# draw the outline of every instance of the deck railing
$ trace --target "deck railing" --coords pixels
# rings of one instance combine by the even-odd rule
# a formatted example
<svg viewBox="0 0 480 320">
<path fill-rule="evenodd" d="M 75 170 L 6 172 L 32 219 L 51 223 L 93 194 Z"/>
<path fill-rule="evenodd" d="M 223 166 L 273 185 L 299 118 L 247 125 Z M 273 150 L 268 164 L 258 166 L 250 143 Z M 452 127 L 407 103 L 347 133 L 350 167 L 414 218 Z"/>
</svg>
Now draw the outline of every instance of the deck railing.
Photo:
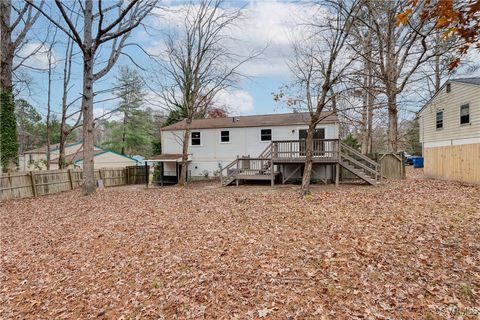
<svg viewBox="0 0 480 320">
<path fill-rule="evenodd" d="M 280 141 L 272 141 L 272 155 L 274 159 L 288 159 L 292 160 L 299 159 L 304 159 L 306 156 L 306 140 L 284 140 Z M 318 160 L 332 161 L 336 161 L 340 158 L 339 151 L 340 151 L 338 139 L 313 139 L 313 157 Z"/>
<path fill-rule="evenodd" d="M 257 175 L 270 174 L 270 167 L 271 163 L 270 159 L 260 158 L 243 157 L 239 159 L 239 172 L 243 175 Z"/>
</svg>

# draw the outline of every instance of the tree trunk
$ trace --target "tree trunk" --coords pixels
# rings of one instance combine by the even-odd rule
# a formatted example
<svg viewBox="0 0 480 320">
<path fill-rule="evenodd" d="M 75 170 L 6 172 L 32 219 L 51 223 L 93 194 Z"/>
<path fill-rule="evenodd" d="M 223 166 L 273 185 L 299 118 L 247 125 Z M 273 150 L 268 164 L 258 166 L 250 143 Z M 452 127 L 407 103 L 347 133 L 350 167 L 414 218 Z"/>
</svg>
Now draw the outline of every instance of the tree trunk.
<svg viewBox="0 0 480 320">
<path fill-rule="evenodd" d="M 389 121 L 388 122 L 388 152 L 397 152 L 398 148 L 398 117 L 397 113 L 398 113 L 396 102 L 396 92 L 387 92 L 388 117 Z"/>
<path fill-rule="evenodd" d="M 441 56 L 439 52 L 440 50 L 440 44 L 441 38 L 440 40 L 440 35 L 438 35 L 436 40 L 435 53 L 435 57 L 434 61 L 435 65 L 435 91 L 432 95 L 439 91 L 440 90 L 441 80 Z"/>
<path fill-rule="evenodd" d="M 182 153 L 182 157 L 181 172 L 179 183 L 180 186 L 184 186 L 186 183 L 187 174 L 188 170 L 188 149 L 190 137 L 191 126 L 191 122 L 192 120 L 187 119 L 186 124 L 186 128 L 184 132 Z"/>
<path fill-rule="evenodd" d="M 65 159 L 65 143 L 66 137 L 64 133 L 62 133 L 60 134 L 59 149 L 58 168 L 60 169 L 64 169 L 66 168 Z M 64 130 L 61 126 L 61 133 Z"/>
<path fill-rule="evenodd" d="M 311 175 L 313 163 L 313 139 L 315 130 L 318 120 L 318 119 L 315 115 L 311 117 L 307 134 L 306 145 L 306 154 L 304 172 L 302 180 L 301 191 L 301 195 L 305 196 L 306 195 L 310 194 L 310 185 Z"/>
<path fill-rule="evenodd" d="M 129 111 L 128 106 L 125 106 L 124 116 L 123 123 L 122 142 L 122 146 L 121 153 L 125 155 L 126 147 L 125 149 L 126 143 L 126 134 L 128 122 L 128 115 Z"/>
<path fill-rule="evenodd" d="M 0 145 L 1 167 L 4 172 L 16 170 L 18 159 L 18 142 L 15 113 L 12 83 L 12 69 L 14 53 L 13 45 L 11 40 L 12 32 L 10 27 L 11 11 L 11 4 L 10 0 L 0 0 L 0 94 L 1 98 L 0 115 L 1 122 L 0 135 L 1 136 Z"/>
<path fill-rule="evenodd" d="M 369 93 L 370 89 L 368 86 L 369 81 L 368 72 L 367 61 L 365 61 L 364 64 L 363 87 L 363 103 L 361 117 L 361 150 L 362 154 L 367 154 L 368 150 L 368 107 Z"/>
<path fill-rule="evenodd" d="M 92 0 L 87 0 L 85 3 L 84 20 L 84 48 L 83 81 L 83 94 L 82 103 L 83 125 L 83 172 L 84 176 L 83 195 L 89 195 L 95 192 L 96 188 L 96 184 L 94 174 L 94 158 L 93 160 L 94 148 L 93 107 L 93 84 L 94 80 L 93 71 L 93 60 L 94 54 L 92 46 L 92 25 L 93 19 L 92 10 L 93 4 Z"/>
<path fill-rule="evenodd" d="M 373 152 L 373 141 L 372 137 L 373 123 L 373 114 L 374 102 L 375 98 L 374 98 L 373 94 L 369 93 L 369 98 L 367 106 L 368 110 L 368 114 L 367 119 L 368 117 L 367 126 L 367 154 Z M 372 88 L 372 87 L 373 86 L 369 87 Z M 371 82 L 371 77 L 370 80 Z"/>
<path fill-rule="evenodd" d="M 0 59 L 1 57 L 0 66 L 0 88 L 2 92 L 6 92 L 11 93 L 12 89 L 12 73 L 13 55 L 14 53 L 12 49 L 13 45 L 11 41 L 11 31 L 10 27 L 11 11 L 11 4 L 10 0 L 2 0 L 0 3 L 0 32 L 1 36 L 0 47 Z"/>
<path fill-rule="evenodd" d="M 48 70 L 48 79 L 47 100 L 47 104 L 46 127 L 46 169 L 50 171 L 50 165 L 51 153 L 50 148 L 51 140 L 50 142 L 51 132 L 51 126 L 50 121 L 51 123 L 50 117 L 51 119 L 51 85 L 52 79 L 51 81 L 52 71 L 52 60 L 51 62 L 52 56 L 51 52 L 53 45 L 53 43 L 50 47 L 48 54 L 48 61 L 49 65 Z"/>
</svg>

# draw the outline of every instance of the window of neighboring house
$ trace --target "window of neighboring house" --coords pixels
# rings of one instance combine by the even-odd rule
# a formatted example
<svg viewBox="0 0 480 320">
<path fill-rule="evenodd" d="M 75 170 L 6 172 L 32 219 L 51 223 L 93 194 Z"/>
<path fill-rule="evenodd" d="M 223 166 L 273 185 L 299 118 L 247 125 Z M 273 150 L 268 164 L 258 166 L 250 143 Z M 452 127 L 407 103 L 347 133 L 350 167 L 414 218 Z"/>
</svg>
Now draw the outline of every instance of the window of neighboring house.
<svg viewBox="0 0 480 320">
<path fill-rule="evenodd" d="M 272 139 L 272 130 L 270 129 L 261 129 L 261 141 L 271 141 Z"/>
<path fill-rule="evenodd" d="M 436 116 L 436 129 L 442 129 L 443 127 L 443 111 L 437 111 Z"/>
<path fill-rule="evenodd" d="M 446 87 L 446 91 L 447 93 L 451 92 L 451 84 L 449 83 L 447 83 Z"/>
<path fill-rule="evenodd" d="M 29 154 L 29 164 L 33 164 L 34 163 L 33 156 L 32 154 Z"/>
<path fill-rule="evenodd" d="M 468 124 L 470 123 L 469 104 L 465 104 L 460 107 L 460 124 Z"/>
<path fill-rule="evenodd" d="M 191 135 L 191 145 L 193 145 L 197 146 L 201 145 L 201 136 L 200 132 L 192 132 Z"/>
<path fill-rule="evenodd" d="M 220 134 L 220 142 L 230 142 L 230 131 L 221 131 Z"/>
</svg>

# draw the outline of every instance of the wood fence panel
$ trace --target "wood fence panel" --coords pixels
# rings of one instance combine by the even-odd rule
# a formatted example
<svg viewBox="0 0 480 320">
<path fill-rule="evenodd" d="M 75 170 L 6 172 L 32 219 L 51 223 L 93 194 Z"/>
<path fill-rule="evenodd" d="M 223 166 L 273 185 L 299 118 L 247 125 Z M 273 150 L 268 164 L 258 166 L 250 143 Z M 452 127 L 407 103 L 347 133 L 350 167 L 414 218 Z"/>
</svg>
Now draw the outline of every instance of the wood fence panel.
<svg viewBox="0 0 480 320">
<path fill-rule="evenodd" d="M 14 199 L 45 195 L 57 193 L 74 189 L 81 187 L 83 183 L 83 170 L 79 169 L 71 169 L 69 170 L 31 171 L 29 172 L 16 172 L 9 174 L 0 174 L 0 200 Z M 127 185 L 127 170 L 124 168 L 105 168 L 100 170 L 95 170 L 95 180 L 102 178 L 105 187 Z M 128 171 L 130 175 L 129 184 L 145 184 L 145 166 L 129 167 Z"/>
<path fill-rule="evenodd" d="M 467 144 L 463 145 L 447 146 L 442 147 L 428 148 L 424 148 L 424 173 L 426 177 L 447 180 L 452 180 L 475 184 L 480 184 L 480 144 Z"/>
<path fill-rule="evenodd" d="M 125 169 L 123 168 L 109 168 L 107 169 L 101 169 L 102 173 L 102 177 L 104 182 L 104 187 L 125 185 L 126 184 L 126 180 Z"/>
<path fill-rule="evenodd" d="M 4 174 L 0 175 L 0 200 L 12 199 L 17 198 L 29 197 L 33 196 L 33 192 L 30 174 L 27 172 L 14 172 L 16 173 Z"/>
<path fill-rule="evenodd" d="M 57 193 L 64 191 L 71 190 L 70 182 L 70 178 L 67 170 L 51 170 L 49 171 L 41 171 L 33 172 L 33 175 L 36 188 L 36 195 L 38 196 Z"/>
</svg>

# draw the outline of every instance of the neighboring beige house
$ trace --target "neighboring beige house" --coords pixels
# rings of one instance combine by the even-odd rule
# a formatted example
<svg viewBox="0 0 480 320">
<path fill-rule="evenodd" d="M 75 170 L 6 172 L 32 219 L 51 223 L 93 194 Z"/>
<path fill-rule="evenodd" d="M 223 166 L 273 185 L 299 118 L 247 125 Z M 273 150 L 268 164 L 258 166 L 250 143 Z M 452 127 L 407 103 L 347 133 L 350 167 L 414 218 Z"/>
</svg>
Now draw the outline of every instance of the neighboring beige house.
<svg viewBox="0 0 480 320">
<path fill-rule="evenodd" d="M 94 169 L 133 166 L 137 164 L 137 160 L 132 158 L 115 152 L 98 146 L 94 146 Z M 27 151 L 22 155 L 20 157 L 20 170 L 46 170 L 46 147 Z M 69 168 L 83 168 L 83 146 L 81 142 L 67 145 L 65 149 L 65 161 L 69 164 Z M 58 144 L 51 145 L 50 153 L 51 151 L 50 169 L 54 170 L 58 169 L 58 159 L 59 153 Z"/>
<path fill-rule="evenodd" d="M 419 111 L 420 141 L 423 145 L 424 167 L 424 172 L 427 177 L 448 180 L 455 180 L 470 183 L 480 184 L 480 78 L 466 78 L 464 79 L 455 79 L 447 81 L 429 102 Z"/>
</svg>

